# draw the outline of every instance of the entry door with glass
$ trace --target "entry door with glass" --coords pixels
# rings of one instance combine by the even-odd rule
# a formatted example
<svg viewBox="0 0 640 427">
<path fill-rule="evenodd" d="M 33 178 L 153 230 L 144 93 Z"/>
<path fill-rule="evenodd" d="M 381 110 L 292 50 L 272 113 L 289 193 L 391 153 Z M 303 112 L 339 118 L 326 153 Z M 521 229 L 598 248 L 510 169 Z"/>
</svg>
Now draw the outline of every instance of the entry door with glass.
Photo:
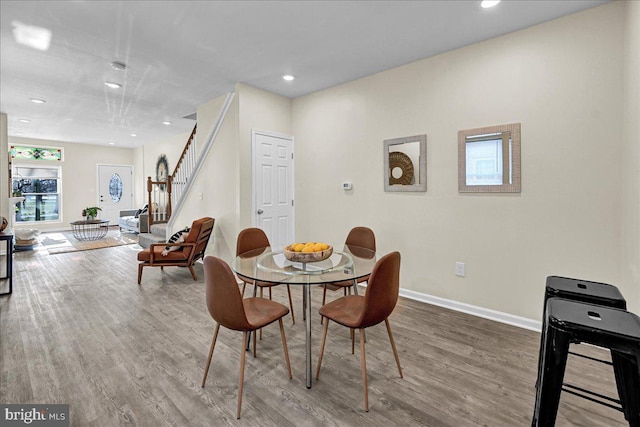
<svg viewBox="0 0 640 427">
<path fill-rule="evenodd" d="M 98 205 L 101 209 L 99 216 L 100 219 L 109 220 L 111 225 L 118 225 L 119 210 L 132 209 L 133 203 L 133 196 L 132 181 L 133 167 L 129 165 L 98 165 Z"/>
</svg>

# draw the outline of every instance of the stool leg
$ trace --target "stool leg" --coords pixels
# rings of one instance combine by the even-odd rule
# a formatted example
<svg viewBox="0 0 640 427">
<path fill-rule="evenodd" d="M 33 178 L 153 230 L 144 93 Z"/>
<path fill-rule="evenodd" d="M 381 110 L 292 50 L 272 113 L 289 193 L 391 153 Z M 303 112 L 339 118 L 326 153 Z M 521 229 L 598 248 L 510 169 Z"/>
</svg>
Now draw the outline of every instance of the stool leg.
<svg viewBox="0 0 640 427">
<path fill-rule="evenodd" d="M 623 355 L 614 350 L 611 350 L 612 363 L 616 381 L 616 385 L 620 401 L 621 401 L 624 415 L 627 422 L 630 418 L 630 404 L 627 398 L 627 385 L 625 381 L 625 376 L 631 374 L 626 370 L 626 365 L 628 362 Z"/>
<path fill-rule="evenodd" d="M 640 353 L 636 356 L 627 355 L 611 349 L 614 372 L 616 377 L 616 382 L 625 417 L 631 427 L 640 427 L 640 370 L 639 365 Z"/>
<path fill-rule="evenodd" d="M 536 390 L 539 388 L 539 384 L 542 367 L 543 355 L 543 350 L 545 341 L 546 329 L 546 309 L 543 315 L 542 322 L 541 337 L 539 350 L 538 365 L 538 374 L 535 386 Z"/>
<path fill-rule="evenodd" d="M 536 392 L 536 397 L 534 413 L 532 421 L 532 427 L 547 426 L 554 426 L 557 414 L 565 369 L 567 360 L 569 344 L 569 336 L 561 331 L 547 325 L 545 331 L 545 341 L 543 347 L 543 355 L 542 364 L 538 378 L 538 388 Z"/>
</svg>

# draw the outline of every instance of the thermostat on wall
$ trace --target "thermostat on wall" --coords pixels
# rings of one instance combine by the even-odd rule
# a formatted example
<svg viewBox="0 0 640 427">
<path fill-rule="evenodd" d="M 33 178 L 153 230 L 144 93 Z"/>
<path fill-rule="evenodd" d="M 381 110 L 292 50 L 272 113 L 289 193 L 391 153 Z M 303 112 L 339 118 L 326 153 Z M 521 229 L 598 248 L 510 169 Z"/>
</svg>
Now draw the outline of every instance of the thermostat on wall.
<svg viewBox="0 0 640 427">
<path fill-rule="evenodd" d="M 343 190 L 351 190 L 352 188 L 352 183 L 350 181 L 346 181 L 342 183 L 343 187 Z"/>
</svg>

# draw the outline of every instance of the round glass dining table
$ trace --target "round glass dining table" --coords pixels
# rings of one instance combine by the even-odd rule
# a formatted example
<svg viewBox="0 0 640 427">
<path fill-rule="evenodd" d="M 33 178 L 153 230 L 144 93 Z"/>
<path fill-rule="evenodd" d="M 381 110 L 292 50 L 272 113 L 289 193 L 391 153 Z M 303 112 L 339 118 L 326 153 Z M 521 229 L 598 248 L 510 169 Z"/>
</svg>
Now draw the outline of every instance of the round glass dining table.
<svg viewBox="0 0 640 427">
<path fill-rule="evenodd" d="M 323 261 L 304 263 L 293 262 L 286 259 L 282 251 L 274 251 L 269 247 L 257 249 L 241 254 L 235 258 L 232 267 L 236 274 L 247 283 L 264 282 L 303 286 L 303 311 L 305 320 L 306 338 L 306 387 L 310 389 L 312 385 L 311 326 L 311 286 L 328 284 L 339 282 L 352 281 L 355 294 L 358 295 L 357 280 L 367 276 L 371 273 L 377 257 L 375 251 L 346 244 L 341 251 L 334 250 L 331 256 Z M 258 289 L 254 285 L 254 297 Z"/>
</svg>

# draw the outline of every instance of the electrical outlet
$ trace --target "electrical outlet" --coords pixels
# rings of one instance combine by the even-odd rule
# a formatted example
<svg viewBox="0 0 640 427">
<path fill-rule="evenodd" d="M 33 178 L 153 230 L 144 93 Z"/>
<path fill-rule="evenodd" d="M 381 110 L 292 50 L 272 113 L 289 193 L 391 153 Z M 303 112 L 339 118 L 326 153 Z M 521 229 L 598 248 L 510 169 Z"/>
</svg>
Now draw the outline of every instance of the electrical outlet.
<svg viewBox="0 0 640 427">
<path fill-rule="evenodd" d="M 465 275 L 465 263 L 463 262 L 456 262 L 455 265 L 455 272 L 456 276 L 464 277 Z"/>
</svg>

